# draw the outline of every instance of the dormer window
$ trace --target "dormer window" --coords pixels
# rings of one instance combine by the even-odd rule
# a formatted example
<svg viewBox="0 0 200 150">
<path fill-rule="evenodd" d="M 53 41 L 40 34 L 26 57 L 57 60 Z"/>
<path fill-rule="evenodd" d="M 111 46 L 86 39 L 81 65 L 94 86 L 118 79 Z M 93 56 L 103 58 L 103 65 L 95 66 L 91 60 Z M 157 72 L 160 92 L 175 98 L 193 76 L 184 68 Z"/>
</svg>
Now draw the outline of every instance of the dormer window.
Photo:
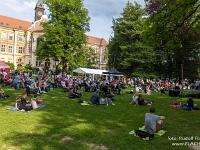
<svg viewBox="0 0 200 150">
<path fill-rule="evenodd" d="M 20 30 L 22 27 L 23 26 L 19 26 Z"/>
<path fill-rule="evenodd" d="M 1 25 L 3 25 L 3 22 L 0 22 Z"/>
<path fill-rule="evenodd" d="M 6 26 L 9 26 L 8 22 L 7 24 L 6 22 Z"/>
</svg>

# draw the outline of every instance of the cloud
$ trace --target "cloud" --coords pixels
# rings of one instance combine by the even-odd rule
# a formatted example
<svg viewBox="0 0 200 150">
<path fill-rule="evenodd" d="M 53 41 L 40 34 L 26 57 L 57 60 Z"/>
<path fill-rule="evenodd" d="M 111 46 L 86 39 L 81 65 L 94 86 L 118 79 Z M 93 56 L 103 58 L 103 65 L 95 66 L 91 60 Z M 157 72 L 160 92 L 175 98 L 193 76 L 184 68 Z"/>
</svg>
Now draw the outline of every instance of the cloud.
<svg viewBox="0 0 200 150">
<path fill-rule="evenodd" d="M 30 0 L 32 1 L 21 1 L 21 2 L 18 0 L 7 0 L 3 3 L 1 3 L 7 7 L 8 10 L 9 8 L 9 11 L 13 11 L 13 12 L 21 14 L 26 13 L 27 13 L 27 11 L 33 10 L 36 4 L 36 1 Z"/>
<path fill-rule="evenodd" d="M 112 20 L 114 17 L 114 19 L 118 18 L 123 11 L 123 8 L 125 8 L 127 3 L 128 3 L 128 0 L 101 0 L 97 1 L 91 0 L 84 0 L 84 4 L 85 8 L 87 8 L 89 12 L 89 16 L 91 17 L 90 24 L 90 32 L 87 34 L 99 37 L 103 37 L 107 40 L 109 40 L 109 39 L 112 34 L 112 27 L 111 29 L 112 24 Z M 131 2 L 134 6 L 134 1 L 135 1 L 142 6 L 144 6 L 144 0 L 129 0 L 129 2 Z"/>
<path fill-rule="evenodd" d="M 107 40 L 109 39 L 112 32 L 111 25 L 112 27 L 112 18 L 116 19 L 117 18 L 118 18 L 123 11 L 123 8 L 125 8 L 128 1 L 128 0 L 85 0 L 83 1 L 85 8 L 87 8 L 89 12 L 89 16 L 91 17 L 90 24 L 90 32 L 86 33 L 89 35 L 98 37 L 102 38 L 102 37 L 106 39 Z M 34 9 L 38 0 L 0 0 L 1 3 L 0 8 L 0 15 L 3 15 L 23 20 L 30 21 L 30 22 L 34 21 L 34 16 L 35 12 Z M 129 0 L 134 5 L 134 1 L 143 6 L 144 6 L 144 0 Z M 48 14 L 48 10 L 46 8 L 45 12 Z"/>
</svg>

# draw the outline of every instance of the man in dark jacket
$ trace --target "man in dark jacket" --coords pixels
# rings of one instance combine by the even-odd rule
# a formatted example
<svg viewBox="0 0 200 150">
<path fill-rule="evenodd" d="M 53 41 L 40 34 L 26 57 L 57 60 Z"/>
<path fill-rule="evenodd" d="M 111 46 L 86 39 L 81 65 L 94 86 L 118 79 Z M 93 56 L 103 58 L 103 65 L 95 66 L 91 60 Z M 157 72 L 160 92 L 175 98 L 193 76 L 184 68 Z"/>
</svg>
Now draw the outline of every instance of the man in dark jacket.
<svg viewBox="0 0 200 150">
<path fill-rule="evenodd" d="M 92 95 L 88 103 L 91 104 L 95 104 L 99 105 L 100 104 L 99 100 L 100 102 L 99 91 L 96 91 L 96 93 Z"/>
</svg>

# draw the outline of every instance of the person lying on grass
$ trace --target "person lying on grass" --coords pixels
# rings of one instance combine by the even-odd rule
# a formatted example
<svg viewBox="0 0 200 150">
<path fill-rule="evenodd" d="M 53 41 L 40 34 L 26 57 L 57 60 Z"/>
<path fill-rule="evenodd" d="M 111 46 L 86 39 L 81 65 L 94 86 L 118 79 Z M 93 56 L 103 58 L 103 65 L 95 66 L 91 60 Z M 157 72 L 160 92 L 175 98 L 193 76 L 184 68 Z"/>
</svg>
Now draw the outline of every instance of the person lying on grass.
<svg viewBox="0 0 200 150">
<path fill-rule="evenodd" d="M 144 99 L 143 99 L 141 94 L 140 94 L 137 99 L 136 102 L 135 106 L 140 105 L 146 105 L 144 106 L 149 105 L 150 105 L 155 101 L 149 102 L 151 101 L 144 101 Z"/>
<path fill-rule="evenodd" d="M 153 107 L 150 108 L 150 113 L 146 113 L 145 116 L 145 130 L 150 133 L 154 133 L 159 131 L 164 128 L 163 124 L 163 120 L 166 118 L 163 116 L 158 116 L 154 114 L 155 112 L 155 108 Z"/>
<path fill-rule="evenodd" d="M 93 104 L 91 105 L 97 104 L 95 105 L 100 105 L 100 99 L 99 94 L 99 90 L 97 90 L 95 94 L 93 94 L 88 102 L 88 104 Z"/>
<path fill-rule="evenodd" d="M 31 103 L 26 101 L 27 94 L 25 91 L 22 95 L 22 97 L 20 103 L 19 110 L 23 110 L 22 109 L 26 111 L 29 111 L 33 109 Z"/>
</svg>

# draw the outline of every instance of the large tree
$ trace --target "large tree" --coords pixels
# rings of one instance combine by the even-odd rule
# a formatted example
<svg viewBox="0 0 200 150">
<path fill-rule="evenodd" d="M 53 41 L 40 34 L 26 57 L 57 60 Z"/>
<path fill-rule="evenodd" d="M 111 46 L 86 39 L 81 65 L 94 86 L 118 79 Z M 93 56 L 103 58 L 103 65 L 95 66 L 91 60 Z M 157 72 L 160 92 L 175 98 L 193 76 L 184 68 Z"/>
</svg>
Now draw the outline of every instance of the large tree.
<svg viewBox="0 0 200 150">
<path fill-rule="evenodd" d="M 63 72 L 67 70 L 71 70 L 79 66 L 85 66 L 87 62 L 87 57 L 85 45 L 87 44 L 87 37 L 85 34 L 86 31 L 89 31 L 89 21 L 90 19 L 88 15 L 88 10 L 84 6 L 82 0 L 46 0 L 45 2 L 48 7 L 50 12 L 49 17 L 49 21 L 42 24 L 44 30 L 44 34 L 40 38 L 40 43 L 37 49 L 36 54 L 39 59 L 43 60 L 47 58 L 51 58 L 55 60 L 59 60 L 59 64 L 61 65 Z"/>
<path fill-rule="evenodd" d="M 145 13 L 145 9 L 141 8 L 142 7 L 138 4 L 136 2 L 134 6 L 132 3 L 128 2 L 123 10 L 120 17 L 116 19 L 113 19 L 113 24 L 112 28 L 114 33 L 114 35 L 110 40 L 108 48 L 109 50 L 109 60 L 108 64 L 110 68 L 114 67 L 116 68 L 130 77 L 136 76 L 145 77 L 149 77 L 153 75 L 152 70 L 152 64 L 154 61 L 154 53 L 152 48 L 145 44 L 142 38 L 141 37 L 143 30 L 145 18 L 142 17 Z"/>
<path fill-rule="evenodd" d="M 167 66 L 163 66 L 169 70 L 170 77 L 174 76 L 180 79 L 184 77 L 195 78 L 198 74 L 197 70 L 200 62 L 199 62 L 200 36 L 200 26 L 199 19 L 200 15 L 199 11 L 200 5 L 198 0 L 189 0 L 191 1 L 185 0 L 146 0 L 147 4 L 147 9 L 148 17 L 146 22 L 147 24 L 144 36 L 146 41 L 154 47 L 158 53 L 165 53 L 166 55 Z M 184 76 L 183 73 L 183 64 L 184 66 Z M 187 72 L 193 72 L 192 74 Z"/>
</svg>

